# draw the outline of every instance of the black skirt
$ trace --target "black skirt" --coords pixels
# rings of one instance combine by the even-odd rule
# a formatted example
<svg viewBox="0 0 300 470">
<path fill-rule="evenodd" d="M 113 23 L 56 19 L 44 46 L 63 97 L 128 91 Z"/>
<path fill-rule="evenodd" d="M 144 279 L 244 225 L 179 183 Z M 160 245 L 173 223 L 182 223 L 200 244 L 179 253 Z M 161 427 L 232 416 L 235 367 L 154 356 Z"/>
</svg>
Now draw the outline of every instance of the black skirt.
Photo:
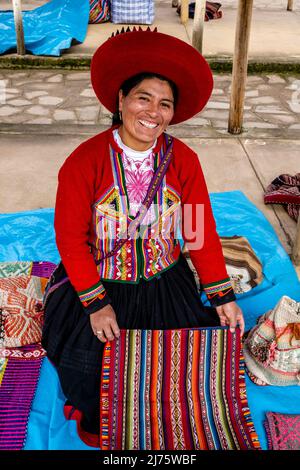
<svg viewBox="0 0 300 470">
<path fill-rule="evenodd" d="M 64 394 L 70 403 L 83 414 L 82 426 L 87 431 L 93 433 L 99 433 L 99 405 L 100 379 L 102 355 L 104 346 L 93 333 L 89 317 L 84 311 L 78 296 L 71 284 L 67 282 L 61 286 L 49 296 L 45 309 L 45 319 L 42 338 L 42 345 L 46 349 L 48 358 L 56 367 Z M 116 315 L 118 324 L 121 329 L 164 329 L 187 328 L 203 326 L 216 326 L 220 324 L 215 308 L 203 306 L 197 288 L 193 274 L 184 256 L 181 254 L 178 262 L 172 267 L 150 281 L 142 279 L 136 284 L 102 281 L 112 302 Z M 64 268 L 61 263 L 55 274 L 55 283 L 66 276 Z"/>
</svg>

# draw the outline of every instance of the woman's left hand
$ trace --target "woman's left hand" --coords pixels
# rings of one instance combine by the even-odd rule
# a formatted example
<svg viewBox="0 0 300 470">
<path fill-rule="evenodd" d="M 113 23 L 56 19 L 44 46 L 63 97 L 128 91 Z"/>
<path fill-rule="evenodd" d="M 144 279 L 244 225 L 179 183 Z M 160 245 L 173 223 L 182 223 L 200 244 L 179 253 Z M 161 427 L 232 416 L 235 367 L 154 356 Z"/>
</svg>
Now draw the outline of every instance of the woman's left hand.
<svg viewBox="0 0 300 470">
<path fill-rule="evenodd" d="M 216 306 L 216 310 L 221 322 L 221 326 L 229 325 L 231 332 L 234 332 L 237 325 L 239 325 L 242 337 L 244 333 L 245 325 L 242 311 L 239 307 L 236 302 L 229 302 L 225 304 L 217 307 Z"/>
</svg>

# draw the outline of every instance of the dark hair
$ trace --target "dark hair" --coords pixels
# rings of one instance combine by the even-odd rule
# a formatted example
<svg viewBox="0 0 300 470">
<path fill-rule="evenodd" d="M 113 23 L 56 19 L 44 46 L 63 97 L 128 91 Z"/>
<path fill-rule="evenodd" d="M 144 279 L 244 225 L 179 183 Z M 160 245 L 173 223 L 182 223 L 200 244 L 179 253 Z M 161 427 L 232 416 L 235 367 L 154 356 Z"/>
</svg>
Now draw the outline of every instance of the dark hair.
<svg viewBox="0 0 300 470">
<path fill-rule="evenodd" d="M 178 100 L 178 90 L 176 85 L 174 82 L 163 76 L 155 73 L 147 72 L 142 72 L 124 81 L 120 88 L 124 96 L 127 96 L 131 90 L 142 82 L 143 80 L 151 78 L 157 78 L 163 81 L 168 82 L 172 90 L 174 101 L 174 110 Z M 112 117 L 112 125 L 121 124 L 122 122 L 119 113 L 119 96 L 117 96 L 116 105 L 116 111 Z"/>
</svg>

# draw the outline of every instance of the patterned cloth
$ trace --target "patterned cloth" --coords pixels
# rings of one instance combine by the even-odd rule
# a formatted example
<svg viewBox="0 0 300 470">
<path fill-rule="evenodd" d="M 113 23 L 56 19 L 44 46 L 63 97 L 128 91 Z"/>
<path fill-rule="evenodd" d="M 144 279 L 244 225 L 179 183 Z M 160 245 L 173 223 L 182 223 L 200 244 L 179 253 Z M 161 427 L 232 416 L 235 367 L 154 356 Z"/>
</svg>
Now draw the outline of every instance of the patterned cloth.
<svg viewBox="0 0 300 470">
<path fill-rule="evenodd" d="M 170 450 L 193 449 L 203 450 L 218 449 L 259 449 L 260 446 L 248 408 L 239 333 L 232 334 L 226 327 L 171 330 L 121 330 L 120 339 L 106 344 L 103 359 L 100 400 L 100 448 L 104 450 Z"/>
<path fill-rule="evenodd" d="M 282 204 L 285 210 L 287 211 L 291 218 L 297 221 L 299 216 L 300 208 L 300 173 L 298 173 L 293 176 L 288 174 L 282 174 L 275 178 L 267 188 L 264 195 L 264 200 L 265 204 Z"/>
<path fill-rule="evenodd" d="M 220 239 L 227 270 L 235 294 L 242 294 L 247 292 L 262 282 L 263 278 L 262 264 L 246 238 L 241 236 L 234 236 L 224 237 L 220 237 Z M 196 271 L 190 258 L 190 255 L 185 245 L 183 251 L 184 254 L 194 275 L 199 291 L 201 291 L 201 285 Z"/>
<path fill-rule="evenodd" d="M 150 149 L 142 152 L 132 150 L 123 143 L 118 132 L 118 128 L 113 131 L 114 138 L 119 147 L 123 150 L 122 156 L 122 160 L 125 176 L 126 186 L 130 208 L 130 215 L 135 216 L 140 208 L 141 205 L 144 200 L 154 173 L 154 161 L 155 155 L 152 149 L 156 146 L 156 141 Z M 152 204 L 143 221 L 144 224 L 149 224 L 155 220 L 155 214 L 154 205 Z"/>
<path fill-rule="evenodd" d="M 26 437 L 29 415 L 38 382 L 41 365 L 45 352 L 39 345 L 35 345 L 13 350 L 0 348 L 0 450 L 21 450 L 24 445 Z"/>
<path fill-rule="evenodd" d="M 154 0 L 112 0 L 111 5 L 111 15 L 113 23 L 138 24 L 152 24 L 154 20 L 155 12 L 154 4 Z"/>
<path fill-rule="evenodd" d="M 271 412 L 266 412 L 266 420 L 264 423 L 268 439 L 268 446 L 270 450 L 300 450 L 300 415 L 283 414 L 279 413 Z"/>
<path fill-rule="evenodd" d="M 272 310 L 268 311 L 258 319 L 257 325 L 252 328 L 248 334 L 244 342 L 244 355 L 248 374 L 252 381 L 258 385 L 275 385 L 279 386 L 300 385 L 300 304 L 287 296 L 283 296 Z"/>
<path fill-rule="evenodd" d="M 93 24 L 96 23 L 102 23 L 110 20 L 110 0 L 88 0 L 90 1 L 90 4 L 89 23 Z"/>
<path fill-rule="evenodd" d="M 12 263 L 0 263 L 0 347 L 19 347 L 40 342 L 42 333 L 43 317 L 42 302 L 43 296 L 48 279 L 55 266 L 53 263 L 38 263 L 14 262 Z"/>
</svg>

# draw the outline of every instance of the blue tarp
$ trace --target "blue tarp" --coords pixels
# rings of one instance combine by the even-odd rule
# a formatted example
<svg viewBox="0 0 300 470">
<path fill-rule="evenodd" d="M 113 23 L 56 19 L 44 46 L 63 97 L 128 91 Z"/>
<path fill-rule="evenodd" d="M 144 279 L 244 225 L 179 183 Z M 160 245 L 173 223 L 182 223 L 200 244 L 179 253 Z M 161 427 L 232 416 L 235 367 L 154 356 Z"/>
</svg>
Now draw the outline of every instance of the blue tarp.
<svg viewBox="0 0 300 470">
<path fill-rule="evenodd" d="M 23 24 L 25 41 L 26 53 L 31 53 L 35 55 L 59 56 L 63 50 L 68 49 L 72 43 L 82 43 L 86 36 L 89 18 L 89 0 L 52 0 L 44 5 L 33 10 L 23 12 Z M 13 13 L 12 11 L 2 11 L 0 14 L 0 54 L 16 52 L 16 37 Z"/>
<path fill-rule="evenodd" d="M 287 295 L 300 302 L 300 284 L 291 261 L 281 245 L 274 230 L 259 210 L 239 191 L 210 194 L 218 231 L 221 236 L 241 235 L 247 238 L 263 264 L 264 282 L 247 293 L 238 296 L 238 302 L 245 315 L 247 330 L 254 325 L 258 316 L 274 306 L 283 295 Z M 75 423 L 65 421 L 63 414 L 63 406 L 65 399 L 55 370 L 48 360 L 44 359 L 40 377 L 29 421 L 25 450 L 70 450 L 93 449 L 83 444 L 77 435 Z M 59 257 L 55 243 L 53 225 L 53 208 L 33 211 L 0 215 L 0 261 L 30 260 L 59 262 Z M 252 383 L 246 375 L 247 395 L 251 413 L 262 447 L 266 450 L 267 444 L 263 423 L 267 411 L 300 414 L 300 387 L 295 386 L 283 387 L 268 386 L 260 387 Z"/>
</svg>

